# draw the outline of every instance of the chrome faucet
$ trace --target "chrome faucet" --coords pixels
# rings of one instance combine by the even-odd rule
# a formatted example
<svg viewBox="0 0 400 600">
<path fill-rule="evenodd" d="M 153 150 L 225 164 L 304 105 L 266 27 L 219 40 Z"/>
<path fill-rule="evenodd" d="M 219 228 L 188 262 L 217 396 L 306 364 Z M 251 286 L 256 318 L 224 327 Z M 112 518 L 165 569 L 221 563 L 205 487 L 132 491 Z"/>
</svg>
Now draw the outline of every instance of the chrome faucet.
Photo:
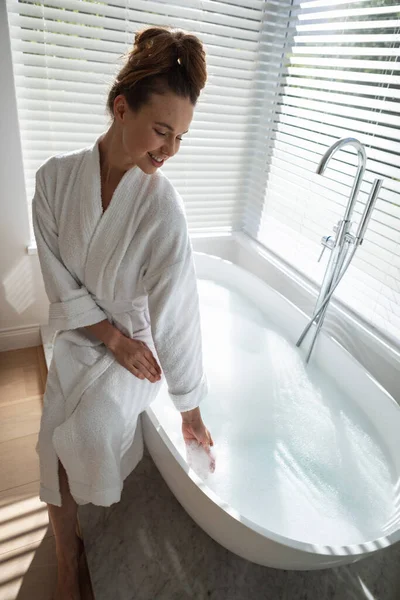
<svg viewBox="0 0 400 600">
<path fill-rule="evenodd" d="M 331 253 L 312 317 L 295 345 L 299 347 L 315 321 L 316 326 L 306 359 L 308 363 L 318 335 L 323 323 L 330 300 L 334 291 L 348 268 L 358 246 L 362 244 L 366 230 L 382 184 L 383 179 L 375 179 L 355 236 L 350 231 L 352 224 L 351 220 L 366 167 L 366 152 L 364 147 L 356 138 L 343 138 L 334 143 L 323 156 L 317 168 L 317 174 L 323 174 L 331 158 L 337 151 L 346 146 L 351 145 L 357 150 L 358 160 L 358 167 L 344 215 L 334 229 L 336 236 L 324 236 L 321 241 L 323 248 L 319 261 L 327 248 Z"/>
</svg>

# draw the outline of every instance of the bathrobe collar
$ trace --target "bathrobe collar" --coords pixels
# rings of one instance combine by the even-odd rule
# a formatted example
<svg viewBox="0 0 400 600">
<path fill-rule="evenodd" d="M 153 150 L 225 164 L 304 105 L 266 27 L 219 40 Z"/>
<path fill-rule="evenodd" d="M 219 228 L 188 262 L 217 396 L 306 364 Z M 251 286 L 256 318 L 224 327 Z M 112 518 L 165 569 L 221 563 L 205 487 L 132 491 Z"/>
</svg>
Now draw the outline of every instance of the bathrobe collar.
<svg viewBox="0 0 400 600">
<path fill-rule="evenodd" d="M 101 198 L 101 179 L 99 143 L 102 133 L 89 148 L 84 165 L 84 193 L 81 204 L 81 222 L 83 226 L 87 250 L 85 276 L 89 282 L 98 276 L 93 267 L 107 261 L 120 239 L 125 239 L 125 230 L 128 222 L 135 196 L 135 190 L 139 188 L 143 177 L 147 177 L 137 165 L 125 172 L 113 194 L 110 204 L 103 213 Z M 91 284 L 96 285 L 94 280 Z"/>
</svg>

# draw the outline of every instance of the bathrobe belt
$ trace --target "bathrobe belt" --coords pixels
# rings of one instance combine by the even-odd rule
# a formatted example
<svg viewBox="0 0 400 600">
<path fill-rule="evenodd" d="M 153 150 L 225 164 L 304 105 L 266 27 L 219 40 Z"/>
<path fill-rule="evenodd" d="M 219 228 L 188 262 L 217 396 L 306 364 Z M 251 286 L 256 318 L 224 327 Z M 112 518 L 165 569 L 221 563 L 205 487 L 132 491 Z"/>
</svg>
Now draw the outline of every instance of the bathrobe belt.
<svg viewBox="0 0 400 600">
<path fill-rule="evenodd" d="M 142 303 L 137 301 L 123 300 L 112 300 L 102 299 L 95 296 L 92 296 L 97 305 L 104 310 L 112 315 L 116 315 L 124 313 L 134 312 L 138 312 L 140 313 L 146 310 L 147 306 Z"/>
</svg>

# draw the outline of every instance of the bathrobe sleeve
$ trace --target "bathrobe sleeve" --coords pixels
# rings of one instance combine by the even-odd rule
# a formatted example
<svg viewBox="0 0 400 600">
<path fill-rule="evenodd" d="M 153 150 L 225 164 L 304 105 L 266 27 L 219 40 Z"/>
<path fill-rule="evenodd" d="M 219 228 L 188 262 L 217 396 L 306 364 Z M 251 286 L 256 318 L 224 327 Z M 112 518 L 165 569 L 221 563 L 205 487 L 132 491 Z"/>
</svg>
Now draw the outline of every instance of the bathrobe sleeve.
<svg viewBox="0 0 400 600">
<path fill-rule="evenodd" d="M 183 209 L 179 209 L 178 214 L 167 214 L 161 219 L 158 234 L 153 241 L 150 261 L 143 280 L 147 294 L 153 339 L 162 368 L 167 381 L 169 394 L 176 408 L 181 412 L 187 411 L 197 407 L 208 391 L 207 379 L 203 369 L 202 343 L 197 282 L 191 244 Z"/>
<path fill-rule="evenodd" d="M 63 263 L 60 255 L 58 243 L 58 230 L 56 221 L 45 193 L 45 179 L 43 165 L 36 174 L 36 184 L 34 197 L 32 203 L 32 217 L 40 264 L 46 292 L 50 302 L 49 313 L 49 325 L 54 331 L 72 329 L 90 325 L 101 321 L 107 318 L 105 314 L 95 302 L 86 288 L 78 279 L 73 276 Z M 50 169 L 47 177 L 53 174 Z"/>
</svg>

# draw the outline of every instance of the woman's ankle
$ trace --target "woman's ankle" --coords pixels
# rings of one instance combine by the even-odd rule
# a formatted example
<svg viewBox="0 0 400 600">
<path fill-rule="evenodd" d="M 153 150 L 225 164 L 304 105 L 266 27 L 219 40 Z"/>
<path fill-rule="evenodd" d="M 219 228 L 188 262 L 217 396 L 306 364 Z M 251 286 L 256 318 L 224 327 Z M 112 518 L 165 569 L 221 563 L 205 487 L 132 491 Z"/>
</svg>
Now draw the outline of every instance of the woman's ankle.
<svg viewBox="0 0 400 600">
<path fill-rule="evenodd" d="M 75 538 L 68 547 L 61 548 L 57 548 L 56 552 L 58 564 L 62 568 L 71 570 L 71 569 L 75 570 L 78 566 L 80 557 L 82 553 L 83 549 L 83 544 L 81 540 L 76 536 Z"/>
</svg>

